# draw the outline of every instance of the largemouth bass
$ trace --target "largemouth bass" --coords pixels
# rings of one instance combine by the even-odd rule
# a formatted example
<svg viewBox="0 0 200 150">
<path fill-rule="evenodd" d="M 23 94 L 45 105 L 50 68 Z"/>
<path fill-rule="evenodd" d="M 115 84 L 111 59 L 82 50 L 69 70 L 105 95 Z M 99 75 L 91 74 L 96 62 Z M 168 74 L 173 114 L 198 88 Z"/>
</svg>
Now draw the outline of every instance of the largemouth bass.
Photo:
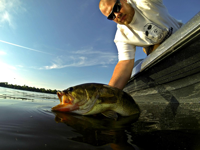
<svg viewBox="0 0 200 150">
<path fill-rule="evenodd" d="M 83 84 L 72 87 L 69 88 L 61 92 L 57 92 L 58 97 L 61 103 L 51 109 L 53 111 L 70 112 L 82 115 L 92 115 L 101 113 L 105 116 L 109 118 L 117 119 L 118 115 L 125 116 L 129 116 L 140 113 L 140 110 L 138 106 L 130 95 L 119 89 L 107 85 L 94 83 L 86 83 L 88 84 Z"/>
</svg>

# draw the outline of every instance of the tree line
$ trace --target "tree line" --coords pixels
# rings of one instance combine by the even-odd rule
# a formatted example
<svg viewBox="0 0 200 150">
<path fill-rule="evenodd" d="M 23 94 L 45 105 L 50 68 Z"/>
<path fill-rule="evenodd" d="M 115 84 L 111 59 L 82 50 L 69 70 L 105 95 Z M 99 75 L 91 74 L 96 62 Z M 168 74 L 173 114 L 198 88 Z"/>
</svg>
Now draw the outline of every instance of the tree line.
<svg viewBox="0 0 200 150">
<path fill-rule="evenodd" d="M 19 85 L 8 84 L 7 82 L 0 82 L 0 86 L 3 87 L 11 88 L 15 89 L 24 90 L 38 92 L 46 93 L 55 94 L 57 93 L 57 91 L 55 88 L 54 90 L 42 88 L 30 87 L 26 85 L 21 86 Z"/>
</svg>

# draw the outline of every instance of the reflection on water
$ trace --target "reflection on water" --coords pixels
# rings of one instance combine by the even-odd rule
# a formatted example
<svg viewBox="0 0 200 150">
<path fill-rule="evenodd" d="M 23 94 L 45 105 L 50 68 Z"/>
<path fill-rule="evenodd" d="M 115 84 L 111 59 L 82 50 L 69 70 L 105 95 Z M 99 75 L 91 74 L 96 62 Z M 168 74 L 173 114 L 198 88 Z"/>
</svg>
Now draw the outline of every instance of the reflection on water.
<svg viewBox="0 0 200 150">
<path fill-rule="evenodd" d="M 91 116 L 83 116 L 72 114 L 51 112 L 51 108 L 60 102 L 59 101 L 56 95 L 31 92 L 2 88 L 0 88 L 0 149 L 65 149 L 102 150 L 147 150 L 151 149 L 158 150 L 200 150 L 200 103 L 169 103 L 165 104 L 151 103 L 140 103 L 141 112 L 140 116 L 121 117 L 117 122 L 101 115 Z"/>
<path fill-rule="evenodd" d="M 81 135 L 79 136 L 74 136 L 68 139 L 75 141 L 89 144 L 95 146 L 100 146 L 108 144 L 114 149 L 134 149 L 134 147 L 130 145 L 127 141 L 129 137 L 127 129 L 131 129 L 131 124 L 135 122 L 138 118 L 138 115 L 134 115 L 129 117 L 121 118 L 117 121 L 107 118 L 102 115 L 90 116 L 82 116 L 73 114 L 57 112 L 55 114 L 55 121 L 61 123 L 63 123 L 70 127 L 71 127 L 77 132 Z"/>
<path fill-rule="evenodd" d="M 33 92 L 21 90 L 12 89 L 8 88 L 4 88 L 0 87 L 0 98 L 7 99 L 12 99 L 27 100 L 46 99 L 57 99 L 57 95 L 55 94 L 50 94 L 35 92 Z"/>
<path fill-rule="evenodd" d="M 33 99 L 21 97 L 11 96 L 6 94 L 2 94 L 1 96 L 0 94 L 0 98 L 7 99 L 13 99 L 26 100 L 35 100 Z"/>
<path fill-rule="evenodd" d="M 112 119 L 107 118 L 104 116 L 100 114 L 93 116 L 85 116 L 73 114 L 67 113 L 58 112 L 54 112 L 55 116 L 55 121 L 59 123 L 64 123 L 68 125 L 73 127 L 73 126 L 77 125 L 78 126 L 84 126 L 85 130 L 86 128 L 99 129 L 121 129 L 127 126 L 129 126 L 133 123 L 138 120 L 139 115 L 138 114 L 127 117 L 122 117 L 118 118 L 118 121 L 116 121 Z"/>
</svg>

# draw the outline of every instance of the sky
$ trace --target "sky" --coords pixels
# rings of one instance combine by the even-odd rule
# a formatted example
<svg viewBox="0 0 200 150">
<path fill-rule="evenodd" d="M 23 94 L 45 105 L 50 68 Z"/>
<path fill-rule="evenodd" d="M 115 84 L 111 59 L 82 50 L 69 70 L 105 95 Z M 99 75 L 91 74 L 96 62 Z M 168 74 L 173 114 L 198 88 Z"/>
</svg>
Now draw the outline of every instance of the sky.
<svg viewBox="0 0 200 150">
<path fill-rule="evenodd" d="M 100 13 L 98 6 L 99 0 L 0 0 L 0 82 L 8 82 L 9 84 L 24 85 L 41 88 L 62 90 L 74 85 L 91 82 L 108 84 L 113 72 L 115 66 L 118 61 L 117 49 L 113 41 L 116 30 L 116 23 L 108 20 Z M 199 12 L 200 0 L 163 0 L 163 2 L 168 9 L 169 13 L 177 19 L 185 23 L 190 20 L 193 16 Z M 139 46 L 136 51 L 136 60 L 147 57 Z"/>
</svg>

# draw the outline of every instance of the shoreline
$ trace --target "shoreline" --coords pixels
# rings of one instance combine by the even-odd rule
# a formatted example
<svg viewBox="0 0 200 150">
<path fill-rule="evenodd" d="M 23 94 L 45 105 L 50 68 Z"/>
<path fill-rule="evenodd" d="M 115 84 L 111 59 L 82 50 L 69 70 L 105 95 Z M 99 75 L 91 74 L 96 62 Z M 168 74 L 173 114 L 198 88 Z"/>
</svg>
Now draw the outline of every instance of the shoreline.
<svg viewBox="0 0 200 150">
<path fill-rule="evenodd" d="M 36 88 L 33 88 L 33 89 L 30 88 L 29 89 L 23 89 L 22 87 L 24 86 L 19 86 L 18 85 L 16 87 L 9 87 L 9 86 L 5 86 L 0 84 L 0 87 L 2 87 L 2 88 L 14 89 L 14 90 L 23 90 L 23 91 L 29 91 L 29 92 L 46 93 L 46 94 L 56 94 L 58 90 L 51 90 L 51 91 L 49 91 L 50 89 L 45 90 L 44 88 L 36 89 Z M 40 89 L 42 89 L 41 91 Z M 44 90 L 43 92 L 42 90 Z"/>
</svg>

